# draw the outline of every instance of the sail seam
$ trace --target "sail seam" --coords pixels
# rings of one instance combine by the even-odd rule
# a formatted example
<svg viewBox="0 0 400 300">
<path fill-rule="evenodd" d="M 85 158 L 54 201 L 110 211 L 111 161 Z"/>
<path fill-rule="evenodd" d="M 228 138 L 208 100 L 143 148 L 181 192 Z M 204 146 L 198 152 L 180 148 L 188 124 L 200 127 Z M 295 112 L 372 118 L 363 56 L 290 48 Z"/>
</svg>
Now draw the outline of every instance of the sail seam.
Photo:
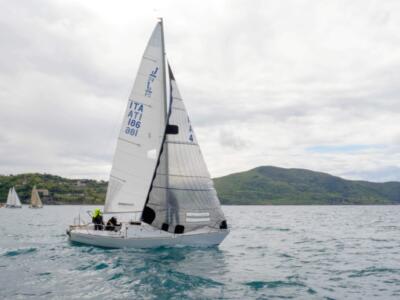
<svg viewBox="0 0 400 300">
<path fill-rule="evenodd" d="M 118 139 L 125 142 L 135 145 L 139 147 L 141 147 L 141 144 L 135 143 L 128 140 L 124 139 L 120 137 Z"/>
<path fill-rule="evenodd" d="M 170 176 L 177 177 L 181 177 L 196 178 L 210 179 L 209 177 L 201 176 L 185 175 L 173 174 L 157 173 L 157 175 Z"/>
<path fill-rule="evenodd" d="M 144 55 L 143 58 L 151 61 L 156 63 L 157 62 L 157 58 L 152 58 L 154 57 Z"/>
<path fill-rule="evenodd" d="M 176 190 L 193 191 L 212 191 L 215 189 L 197 189 L 181 188 L 165 187 L 164 187 L 153 185 L 153 188 L 167 189 Z"/>
<path fill-rule="evenodd" d="M 114 178 L 121 181 L 125 183 L 127 181 L 123 179 L 113 175 L 110 175 L 111 178 Z"/>
<path fill-rule="evenodd" d="M 129 100 L 139 104 L 141 104 L 146 107 L 152 108 L 153 107 L 149 104 L 143 102 L 139 100 L 132 99 L 132 97 L 130 97 Z M 133 93 L 132 96 L 136 96 L 135 95 L 139 97 L 143 96 L 142 95 L 138 93 Z"/>
<path fill-rule="evenodd" d="M 133 177 L 136 181 L 140 181 L 145 183 L 146 181 L 147 180 L 140 178 L 142 177 L 136 176 L 136 173 L 134 172 L 125 171 L 119 168 L 114 167 L 113 169 L 122 173 L 130 175 L 134 175 L 134 177 Z"/>
<path fill-rule="evenodd" d="M 197 143 L 187 142 L 170 141 L 166 141 L 166 143 L 171 144 L 178 144 L 187 145 L 198 146 L 198 144 Z"/>
<path fill-rule="evenodd" d="M 182 108 L 176 107 L 176 106 L 171 108 L 174 110 L 177 110 L 186 112 L 186 110 Z"/>
</svg>

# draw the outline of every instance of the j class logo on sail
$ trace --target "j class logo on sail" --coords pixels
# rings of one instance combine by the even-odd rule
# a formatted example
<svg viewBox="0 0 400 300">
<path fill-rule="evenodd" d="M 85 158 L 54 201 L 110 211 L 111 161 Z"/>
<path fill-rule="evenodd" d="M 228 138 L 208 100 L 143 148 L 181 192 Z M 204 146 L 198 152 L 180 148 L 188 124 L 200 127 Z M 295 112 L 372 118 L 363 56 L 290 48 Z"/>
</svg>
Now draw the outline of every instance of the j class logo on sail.
<svg viewBox="0 0 400 300">
<path fill-rule="evenodd" d="M 152 93 L 152 84 L 157 77 L 157 73 L 159 68 L 157 67 L 152 71 L 151 71 L 148 77 L 148 78 L 145 91 L 145 96 L 150 97 L 151 97 Z"/>
<path fill-rule="evenodd" d="M 141 121 L 144 111 L 144 105 L 140 103 L 130 100 L 129 101 L 129 107 L 127 117 L 127 126 L 125 130 L 125 134 L 132 136 L 137 136 L 141 127 L 142 123 Z"/>
</svg>

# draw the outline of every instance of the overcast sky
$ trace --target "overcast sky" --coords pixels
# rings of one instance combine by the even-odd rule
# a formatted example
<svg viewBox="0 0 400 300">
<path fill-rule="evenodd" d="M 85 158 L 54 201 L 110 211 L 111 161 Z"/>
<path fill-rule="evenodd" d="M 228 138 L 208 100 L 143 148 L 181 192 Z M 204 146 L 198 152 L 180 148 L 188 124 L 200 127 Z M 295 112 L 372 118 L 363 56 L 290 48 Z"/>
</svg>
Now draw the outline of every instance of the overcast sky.
<svg viewBox="0 0 400 300">
<path fill-rule="evenodd" d="M 159 15 L 164 17 L 166 50 L 211 174 L 215 177 L 264 165 L 294 168 L 306 168 L 352 179 L 379 181 L 400 180 L 400 0 L 358 1 L 248 1 L 186 1 L 78 1 L 42 0 L 12 1 L 0 0 L 0 174 L 12 174 L 28 172 L 50 173 L 68 177 L 108 179 L 116 139 L 128 96 L 144 49 Z"/>
</svg>

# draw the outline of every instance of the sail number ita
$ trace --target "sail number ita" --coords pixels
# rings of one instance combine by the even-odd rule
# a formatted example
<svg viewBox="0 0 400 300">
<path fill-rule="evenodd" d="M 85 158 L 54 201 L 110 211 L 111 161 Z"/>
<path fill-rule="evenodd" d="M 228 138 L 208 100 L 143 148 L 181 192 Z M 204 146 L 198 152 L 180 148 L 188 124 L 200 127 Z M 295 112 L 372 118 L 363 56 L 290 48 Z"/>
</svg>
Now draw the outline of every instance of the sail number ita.
<svg viewBox="0 0 400 300">
<path fill-rule="evenodd" d="M 127 126 L 125 129 L 125 133 L 132 136 L 137 136 L 142 124 L 141 120 L 143 115 L 144 109 L 144 105 L 140 103 L 130 100 L 129 101 L 129 107 L 127 117 Z"/>
</svg>

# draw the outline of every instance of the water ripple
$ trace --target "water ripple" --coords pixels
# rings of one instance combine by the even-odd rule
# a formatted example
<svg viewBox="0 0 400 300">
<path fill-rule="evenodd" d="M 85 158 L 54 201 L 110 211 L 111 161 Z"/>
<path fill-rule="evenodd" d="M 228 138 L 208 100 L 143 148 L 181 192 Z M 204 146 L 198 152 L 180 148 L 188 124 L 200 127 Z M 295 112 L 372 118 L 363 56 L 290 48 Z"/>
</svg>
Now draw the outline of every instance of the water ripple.
<svg viewBox="0 0 400 300">
<path fill-rule="evenodd" d="M 299 287 L 305 287 L 305 285 L 299 282 L 284 281 L 280 280 L 275 280 L 277 281 L 256 281 L 246 282 L 245 285 L 249 286 L 257 290 L 265 287 L 268 288 L 275 289 L 273 288 L 288 287 L 296 286 Z"/>
<path fill-rule="evenodd" d="M 192 248 L 124 249 L 108 249 L 70 244 L 64 230 L 79 211 L 84 211 L 94 207 L 64 206 L 46 206 L 42 211 L 23 209 L 10 218 L 10 210 L 0 209 L 0 218 L 8 221 L 0 223 L 0 272 L 8 276 L 0 276 L 0 299 L 30 298 L 37 299 L 217 299 L 399 299 L 400 291 L 400 235 L 400 206 L 364 207 L 349 206 L 337 207 L 294 206 L 276 207 L 272 206 L 240 207 L 223 207 L 233 231 L 219 248 L 201 249 Z"/>
<path fill-rule="evenodd" d="M 357 277 L 376 276 L 380 276 L 385 274 L 383 273 L 400 274 L 400 269 L 386 268 L 368 267 L 370 268 L 362 269 L 364 270 L 354 271 L 351 275 L 350 273 L 349 277 Z"/>
<path fill-rule="evenodd" d="M 21 248 L 23 249 L 11 250 L 6 252 L 2 255 L 5 256 L 12 257 L 20 255 L 29 254 L 37 251 L 37 249 L 35 248 Z"/>
</svg>

